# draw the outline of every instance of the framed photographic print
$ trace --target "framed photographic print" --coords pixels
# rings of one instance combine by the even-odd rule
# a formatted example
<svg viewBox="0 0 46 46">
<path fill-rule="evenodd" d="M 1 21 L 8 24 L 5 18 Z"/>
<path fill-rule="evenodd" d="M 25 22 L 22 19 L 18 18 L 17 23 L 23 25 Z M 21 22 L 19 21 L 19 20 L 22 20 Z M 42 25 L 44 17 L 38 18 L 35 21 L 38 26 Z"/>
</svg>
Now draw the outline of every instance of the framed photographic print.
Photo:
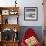
<svg viewBox="0 0 46 46">
<path fill-rule="evenodd" d="M 2 10 L 2 15 L 9 15 L 9 10 Z"/>
<path fill-rule="evenodd" d="M 24 20 L 31 21 L 37 21 L 38 19 L 38 8 L 36 7 L 24 7 Z"/>
</svg>

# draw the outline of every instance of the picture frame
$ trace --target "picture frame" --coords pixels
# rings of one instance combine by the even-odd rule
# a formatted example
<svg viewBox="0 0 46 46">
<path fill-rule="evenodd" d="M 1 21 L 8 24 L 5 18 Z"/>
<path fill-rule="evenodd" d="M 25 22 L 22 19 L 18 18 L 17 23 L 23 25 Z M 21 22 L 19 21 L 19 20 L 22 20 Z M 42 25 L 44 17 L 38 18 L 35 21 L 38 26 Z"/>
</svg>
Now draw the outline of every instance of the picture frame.
<svg viewBox="0 0 46 46">
<path fill-rule="evenodd" d="M 17 13 L 17 11 L 15 10 L 10 10 L 9 13 L 11 15 L 16 15 Z"/>
<path fill-rule="evenodd" d="M 9 15 L 9 10 L 2 10 L 2 15 Z"/>
<path fill-rule="evenodd" d="M 37 21 L 38 19 L 38 8 L 36 7 L 24 7 L 24 20 L 29 21 Z"/>
</svg>

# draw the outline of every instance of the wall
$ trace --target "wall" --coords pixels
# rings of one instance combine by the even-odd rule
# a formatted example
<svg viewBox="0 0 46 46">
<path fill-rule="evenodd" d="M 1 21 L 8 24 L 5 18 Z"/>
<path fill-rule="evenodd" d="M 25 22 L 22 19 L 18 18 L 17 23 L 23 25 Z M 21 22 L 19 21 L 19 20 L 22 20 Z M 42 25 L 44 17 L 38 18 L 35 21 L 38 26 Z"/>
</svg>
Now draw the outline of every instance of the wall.
<svg viewBox="0 0 46 46">
<path fill-rule="evenodd" d="M 43 26 L 44 22 L 43 24 L 43 19 L 44 15 L 43 17 L 43 11 L 42 0 L 20 0 L 22 1 L 18 0 L 17 1 L 19 8 L 20 6 L 19 15 L 20 15 L 19 18 L 19 22 L 20 26 Z M 38 7 L 38 21 L 24 21 L 24 7 Z M 6 6 L 15 6 L 15 5 L 14 1 L 16 0 L 8 0 L 10 1 L 6 0 L 0 0 L 0 6 L 3 6 L 1 7 Z"/>
</svg>

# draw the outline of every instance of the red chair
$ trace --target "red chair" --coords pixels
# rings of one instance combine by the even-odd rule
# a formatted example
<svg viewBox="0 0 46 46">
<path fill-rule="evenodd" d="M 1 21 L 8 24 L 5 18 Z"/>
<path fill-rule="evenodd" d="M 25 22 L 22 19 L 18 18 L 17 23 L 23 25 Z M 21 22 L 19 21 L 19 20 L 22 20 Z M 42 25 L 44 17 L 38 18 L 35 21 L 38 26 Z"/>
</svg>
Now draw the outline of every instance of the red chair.
<svg viewBox="0 0 46 46">
<path fill-rule="evenodd" d="M 25 40 L 33 36 L 37 39 L 37 35 L 36 34 L 33 30 L 34 29 L 31 28 L 27 29 L 27 31 L 25 33 L 23 38 L 22 39 L 21 46 L 27 46 L 25 42 Z M 34 46 L 41 46 L 40 42 L 37 40 L 38 41 L 36 45 Z"/>
</svg>

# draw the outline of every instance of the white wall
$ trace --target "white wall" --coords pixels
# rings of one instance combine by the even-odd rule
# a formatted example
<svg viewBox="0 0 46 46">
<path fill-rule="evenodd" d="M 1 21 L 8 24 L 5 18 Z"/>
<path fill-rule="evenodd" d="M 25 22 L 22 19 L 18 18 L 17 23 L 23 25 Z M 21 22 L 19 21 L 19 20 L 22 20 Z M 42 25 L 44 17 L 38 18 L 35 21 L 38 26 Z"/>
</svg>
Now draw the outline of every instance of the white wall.
<svg viewBox="0 0 46 46">
<path fill-rule="evenodd" d="M 18 0 L 17 1 L 18 5 L 20 8 L 19 16 L 20 14 L 19 19 L 19 24 L 22 26 L 43 26 L 44 22 L 43 24 L 43 17 L 44 19 L 43 12 L 42 0 L 20 0 L 22 1 Z M 38 7 L 38 21 L 24 21 L 24 7 Z M 4 7 L 4 6 L 8 7 L 6 6 L 15 6 L 15 5 L 14 1 L 16 0 L 0 0 L 0 6 Z"/>
<path fill-rule="evenodd" d="M 21 24 L 19 25 L 26 26 L 43 26 L 43 11 L 42 0 L 23 0 L 25 1 L 22 0 L 17 2 L 20 2 L 22 7 L 20 8 L 22 9 L 20 13 L 21 13 L 20 16 L 20 18 L 19 19 Z M 38 7 L 38 21 L 24 21 L 24 7 Z M 20 21 L 20 19 L 21 19 L 21 20 Z"/>
</svg>

